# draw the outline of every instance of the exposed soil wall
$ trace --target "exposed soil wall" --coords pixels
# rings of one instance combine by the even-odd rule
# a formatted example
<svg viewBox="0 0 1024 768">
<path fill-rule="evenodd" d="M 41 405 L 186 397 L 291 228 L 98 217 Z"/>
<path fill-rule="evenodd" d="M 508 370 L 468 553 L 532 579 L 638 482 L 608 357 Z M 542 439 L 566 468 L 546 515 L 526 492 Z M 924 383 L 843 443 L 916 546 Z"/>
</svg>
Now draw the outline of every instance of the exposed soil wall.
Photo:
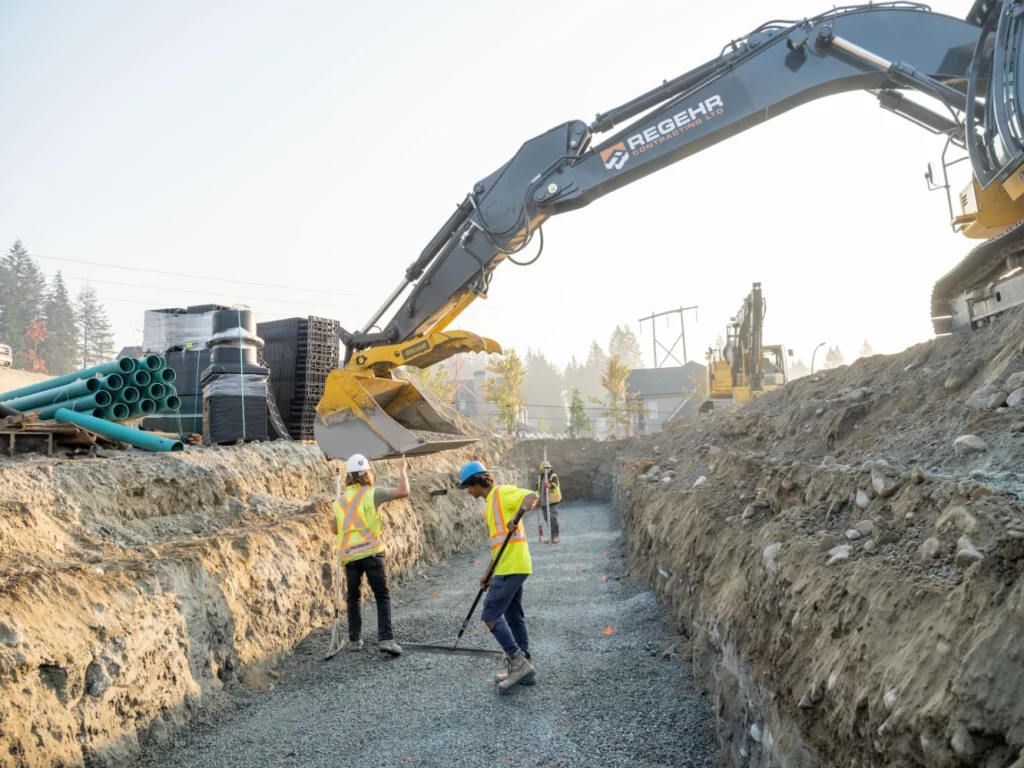
<svg viewBox="0 0 1024 768">
<path fill-rule="evenodd" d="M 612 495 L 612 479 L 615 468 L 615 461 L 622 451 L 625 443 L 615 441 L 603 442 L 587 439 L 566 439 L 562 440 L 526 440 L 515 444 L 503 456 L 503 463 L 515 469 L 531 488 L 535 487 L 538 467 L 543 459 L 545 450 L 554 470 L 559 476 L 562 486 L 563 497 L 566 501 L 579 500 L 611 501 Z"/>
<path fill-rule="evenodd" d="M 722 764 L 798 768 L 879 766 L 1024 768 L 1024 507 L 1021 502 L 1024 449 L 1024 320 L 1012 313 L 987 331 L 928 342 L 899 355 L 874 357 L 794 383 L 743 408 L 680 423 L 658 436 L 628 443 L 617 470 L 615 494 L 636 575 L 648 579 L 691 640 L 684 656 L 715 698 Z"/>
<path fill-rule="evenodd" d="M 330 502 L 334 487 L 333 469 L 315 446 L 275 443 L 177 454 L 75 460 L 39 459 L 0 460 L 0 766 L 122 765 L 136 753 L 140 742 L 164 740 L 199 708 L 225 705 L 223 689 L 237 683 L 258 687 L 272 683 L 268 663 L 332 617 Z M 431 488 L 453 489 L 458 466 L 470 457 L 468 450 L 410 461 L 413 496 L 383 508 L 390 572 L 398 579 L 480 541 L 485 534 L 478 504 L 460 492 L 430 497 Z M 392 467 L 383 462 L 376 467 L 381 485 L 394 484 Z M 485 444 L 472 452 L 493 462 Z"/>
</svg>

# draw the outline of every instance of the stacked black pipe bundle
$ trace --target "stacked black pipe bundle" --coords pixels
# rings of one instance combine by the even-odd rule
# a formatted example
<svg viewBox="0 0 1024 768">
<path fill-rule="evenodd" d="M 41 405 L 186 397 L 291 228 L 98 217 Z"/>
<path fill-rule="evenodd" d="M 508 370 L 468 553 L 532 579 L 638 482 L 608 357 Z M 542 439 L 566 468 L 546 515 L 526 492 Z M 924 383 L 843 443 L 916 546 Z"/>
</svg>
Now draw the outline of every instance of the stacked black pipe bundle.
<svg viewBox="0 0 1024 768">
<path fill-rule="evenodd" d="M 264 342 L 263 357 L 270 369 L 270 386 L 281 416 L 291 436 L 297 440 L 312 440 L 315 409 L 323 393 L 327 376 L 339 366 L 338 321 L 312 316 L 304 318 L 295 318 L 259 323 L 257 331 Z"/>
<path fill-rule="evenodd" d="M 207 343 L 210 353 L 210 364 L 202 373 L 203 443 L 209 445 L 268 439 L 267 381 L 270 370 L 258 364 L 259 351 L 264 342 L 256 335 L 255 317 L 249 309 L 232 309 L 214 312 L 213 334 Z"/>
</svg>

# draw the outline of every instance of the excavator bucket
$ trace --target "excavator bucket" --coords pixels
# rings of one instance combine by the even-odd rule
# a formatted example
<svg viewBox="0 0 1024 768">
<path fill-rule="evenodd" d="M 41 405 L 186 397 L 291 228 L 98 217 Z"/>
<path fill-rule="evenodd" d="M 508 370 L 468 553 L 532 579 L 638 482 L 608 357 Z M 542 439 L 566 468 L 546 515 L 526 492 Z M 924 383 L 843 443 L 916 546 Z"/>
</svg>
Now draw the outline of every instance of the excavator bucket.
<svg viewBox="0 0 1024 768">
<path fill-rule="evenodd" d="M 467 439 L 461 431 L 439 414 L 411 382 L 358 374 L 340 368 L 328 376 L 323 397 L 317 407 L 317 414 L 314 424 L 314 434 L 317 444 L 329 459 L 346 459 L 357 452 L 371 459 L 382 459 L 405 455 L 424 455 L 462 447 L 474 443 L 476 439 Z M 432 440 L 417 435 L 409 430 L 415 430 L 463 437 L 455 440 Z"/>
</svg>

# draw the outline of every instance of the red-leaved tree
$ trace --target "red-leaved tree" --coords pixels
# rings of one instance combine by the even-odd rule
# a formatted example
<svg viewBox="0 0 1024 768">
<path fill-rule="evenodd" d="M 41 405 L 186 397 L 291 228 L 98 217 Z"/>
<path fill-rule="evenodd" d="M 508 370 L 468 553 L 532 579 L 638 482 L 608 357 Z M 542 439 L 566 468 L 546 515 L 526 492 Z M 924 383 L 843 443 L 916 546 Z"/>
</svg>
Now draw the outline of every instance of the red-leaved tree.
<svg viewBox="0 0 1024 768">
<path fill-rule="evenodd" d="M 46 365 L 41 355 L 41 345 L 48 337 L 45 318 L 38 316 L 26 327 L 24 338 L 24 345 L 25 351 L 24 356 L 25 370 L 37 373 L 47 373 Z"/>
</svg>

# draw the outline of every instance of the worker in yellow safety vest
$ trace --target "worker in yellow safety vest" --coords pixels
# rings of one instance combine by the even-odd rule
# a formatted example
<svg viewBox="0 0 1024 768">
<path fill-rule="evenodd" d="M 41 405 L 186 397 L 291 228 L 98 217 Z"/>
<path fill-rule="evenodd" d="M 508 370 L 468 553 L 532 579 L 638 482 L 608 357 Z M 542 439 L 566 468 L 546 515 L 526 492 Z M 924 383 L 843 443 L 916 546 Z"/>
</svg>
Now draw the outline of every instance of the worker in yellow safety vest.
<svg viewBox="0 0 1024 768">
<path fill-rule="evenodd" d="M 488 530 L 492 565 L 481 579 L 481 588 L 487 591 L 481 618 L 504 650 L 509 671 L 498 676 L 498 688 L 505 692 L 517 684 L 533 685 L 537 674 L 531 662 L 527 629 L 522 601 L 524 583 L 533 570 L 525 531 L 513 519 L 521 510 L 528 511 L 538 503 L 537 493 L 510 485 L 497 485 L 493 476 L 480 461 L 472 461 L 461 468 L 459 487 L 466 490 L 473 498 L 485 499 L 484 514 Z M 510 531 L 511 537 L 499 561 L 494 562 Z"/>
<path fill-rule="evenodd" d="M 369 463 L 363 455 L 355 454 L 346 461 L 346 488 L 333 505 L 332 533 L 337 537 L 337 555 L 340 564 L 344 566 L 347 587 L 346 594 L 350 650 L 360 650 L 363 646 L 360 602 L 362 581 L 364 573 L 374 596 L 377 609 L 379 651 L 394 656 L 402 655 L 402 647 L 394 640 L 391 619 L 390 597 L 387 580 L 381 518 L 379 508 L 387 502 L 408 497 L 410 493 L 405 457 L 399 461 L 399 487 L 395 489 L 376 488 Z"/>
<path fill-rule="evenodd" d="M 551 463 L 545 459 L 541 464 L 537 482 L 537 492 L 539 496 L 541 510 L 550 509 L 551 538 L 550 543 L 555 544 L 559 543 L 558 504 L 562 501 L 559 476 L 553 472 Z M 545 506 L 545 495 L 547 502 Z"/>
</svg>

